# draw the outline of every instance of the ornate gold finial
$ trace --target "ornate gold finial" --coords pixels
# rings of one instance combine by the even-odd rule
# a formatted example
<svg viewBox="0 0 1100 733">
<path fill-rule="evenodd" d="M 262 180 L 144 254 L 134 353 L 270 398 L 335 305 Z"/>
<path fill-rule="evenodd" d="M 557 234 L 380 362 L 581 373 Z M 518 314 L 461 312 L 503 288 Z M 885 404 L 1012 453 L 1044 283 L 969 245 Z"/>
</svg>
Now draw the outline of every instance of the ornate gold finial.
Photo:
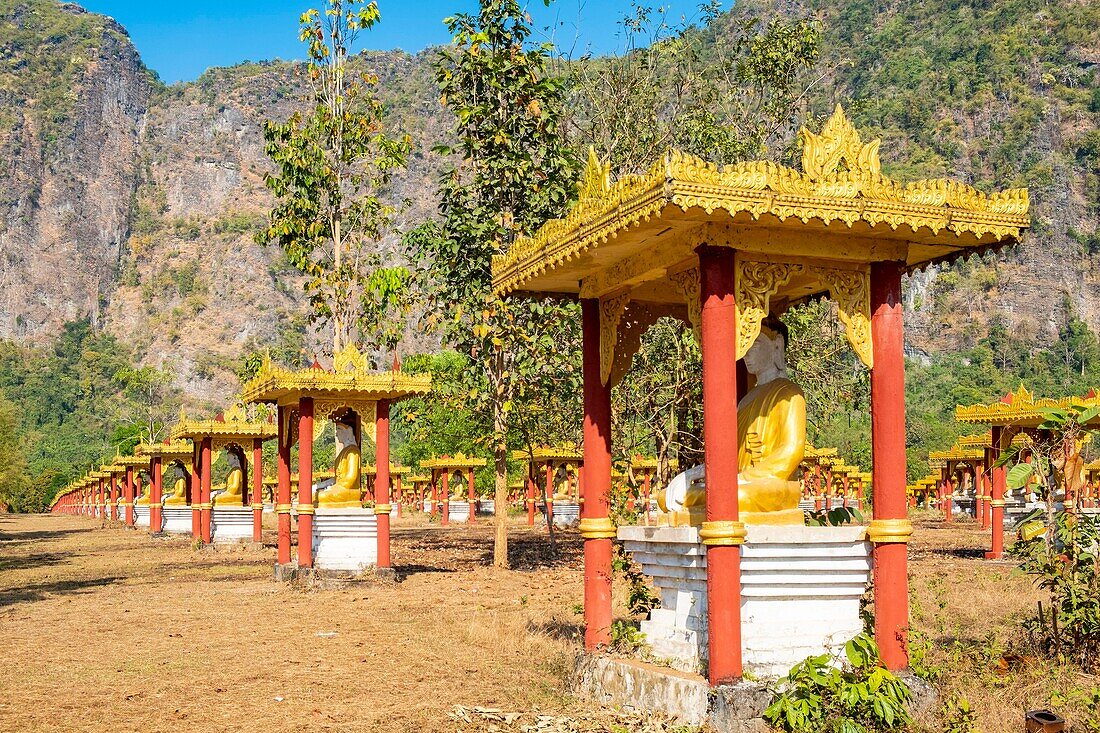
<svg viewBox="0 0 1100 733">
<path fill-rule="evenodd" d="M 186 422 L 187 418 L 185 408 L 181 404 L 180 410 L 178 416 L 178 423 L 182 423 Z"/>
<path fill-rule="evenodd" d="M 602 195 L 610 189 L 610 163 L 601 163 L 596 154 L 594 148 L 589 146 L 588 159 L 578 187 L 578 199 L 583 200 Z"/>
<path fill-rule="evenodd" d="M 1033 395 L 1026 389 L 1025 385 L 1021 382 L 1020 386 L 1014 394 L 1014 403 L 1018 401 L 1029 402 L 1033 402 Z"/>
<path fill-rule="evenodd" d="M 343 372 L 363 371 L 366 367 L 366 361 L 354 343 L 349 341 L 343 350 L 334 356 L 334 371 L 338 373 Z"/>
<path fill-rule="evenodd" d="M 247 421 L 247 415 L 241 403 L 236 401 L 232 406 L 227 409 L 223 414 L 223 418 L 227 423 Z"/>
<path fill-rule="evenodd" d="M 802 169 L 811 180 L 822 180 L 839 171 L 841 163 L 845 163 L 849 173 L 872 179 L 881 178 L 881 167 L 879 157 L 880 140 L 876 139 L 867 144 L 863 143 L 858 132 L 846 116 L 842 108 L 838 103 L 833 114 L 825 123 L 820 134 L 815 134 L 803 127 L 800 133 L 803 140 Z"/>
</svg>

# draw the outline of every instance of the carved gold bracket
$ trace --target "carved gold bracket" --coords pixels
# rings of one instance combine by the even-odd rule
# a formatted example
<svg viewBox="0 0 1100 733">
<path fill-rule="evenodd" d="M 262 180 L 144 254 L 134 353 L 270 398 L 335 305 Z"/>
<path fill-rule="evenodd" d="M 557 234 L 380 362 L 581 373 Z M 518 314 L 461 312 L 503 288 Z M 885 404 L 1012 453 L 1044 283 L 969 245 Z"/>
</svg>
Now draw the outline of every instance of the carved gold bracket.
<svg viewBox="0 0 1100 733">
<path fill-rule="evenodd" d="M 862 362 L 869 368 L 873 368 L 874 363 L 870 316 L 870 276 L 868 267 L 858 270 L 847 270 L 819 267 L 810 267 L 811 272 L 818 277 L 829 289 L 831 298 L 837 303 L 840 319 L 846 328 L 846 334 L 849 342 Z"/>
<path fill-rule="evenodd" d="M 614 365 L 616 346 L 618 339 L 618 327 L 630 298 L 630 292 L 626 291 L 617 295 L 608 296 L 600 299 L 600 353 L 601 379 L 604 385 L 609 383 Z"/>
<path fill-rule="evenodd" d="M 700 279 L 699 268 L 695 266 L 675 273 L 669 273 L 668 277 L 685 301 L 688 313 L 688 318 L 694 330 L 697 341 L 701 344 L 701 320 Z"/>
<path fill-rule="evenodd" d="M 788 283 L 793 275 L 804 271 L 804 266 L 800 264 L 752 261 L 738 259 L 736 269 L 736 302 L 738 314 L 736 359 L 743 358 L 759 335 L 762 321 L 769 313 L 771 296 Z"/>
<path fill-rule="evenodd" d="M 619 384 L 631 366 L 633 357 L 639 349 L 643 335 L 659 318 L 666 315 L 673 316 L 677 313 L 676 307 L 646 304 L 637 302 L 630 302 L 625 310 L 618 327 L 617 340 L 609 383 L 613 387 Z"/>
</svg>

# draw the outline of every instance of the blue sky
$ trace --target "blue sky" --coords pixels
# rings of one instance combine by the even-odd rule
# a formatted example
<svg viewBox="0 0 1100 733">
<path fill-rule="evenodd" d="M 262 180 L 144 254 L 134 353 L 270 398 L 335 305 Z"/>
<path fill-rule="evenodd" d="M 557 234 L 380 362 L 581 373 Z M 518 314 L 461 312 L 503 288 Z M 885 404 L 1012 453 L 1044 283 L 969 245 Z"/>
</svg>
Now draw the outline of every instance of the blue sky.
<svg viewBox="0 0 1100 733">
<path fill-rule="evenodd" d="M 245 60 L 294 59 L 303 57 L 303 49 L 297 38 L 297 19 L 305 9 L 321 6 L 321 0 L 82 0 L 81 4 L 89 10 L 111 16 L 128 29 L 144 61 L 167 82 L 193 80 L 209 67 L 231 65 Z M 529 3 L 538 33 L 552 34 L 559 47 L 578 56 L 586 50 L 601 54 L 622 47 L 618 22 L 631 6 L 631 0 L 558 0 L 549 9 L 539 0 Z M 476 0 L 379 0 L 383 23 L 360 40 L 361 47 L 381 50 L 402 49 L 412 52 L 449 40 L 441 19 L 458 11 L 476 8 Z M 698 17 L 698 0 L 653 0 L 652 7 L 662 7 L 670 25 Z"/>
</svg>

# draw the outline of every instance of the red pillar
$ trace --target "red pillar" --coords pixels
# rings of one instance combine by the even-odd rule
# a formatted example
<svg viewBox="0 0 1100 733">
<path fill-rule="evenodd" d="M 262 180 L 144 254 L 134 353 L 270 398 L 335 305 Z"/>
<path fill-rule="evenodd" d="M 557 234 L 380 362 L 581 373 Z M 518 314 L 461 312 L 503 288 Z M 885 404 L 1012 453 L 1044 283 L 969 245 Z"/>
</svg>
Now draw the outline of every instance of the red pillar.
<svg viewBox="0 0 1100 733">
<path fill-rule="evenodd" d="M 1004 513 L 1007 478 L 1006 468 L 1002 466 L 992 468 L 991 530 L 991 551 L 985 554 L 987 559 L 1001 559 L 1004 549 Z M 1004 432 L 1002 426 L 993 426 L 990 453 L 990 465 L 994 465 L 1000 457 Z"/>
<path fill-rule="evenodd" d="M 278 450 L 277 483 L 275 502 L 278 523 L 277 544 L 277 564 L 288 565 L 291 561 L 291 473 L 290 469 L 291 437 L 289 429 L 288 408 L 280 405 L 277 409 L 278 415 Z"/>
<path fill-rule="evenodd" d="M 552 463 L 548 462 L 546 466 L 544 493 L 544 499 L 545 513 L 548 529 L 553 521 L 553 486 L 554 468 Z"/>
<path fill-rule="evenodd" d="M 476 516 L 476 504 L 477 502 L 475 490 L 475 472 L 473 468 L 469 468 L 467 476 L 468 486 L 469 522 L 471 523 L 475 522 Z"/>
<path fill-rule="evenodd" d="M 449 525 L 449 489 L 450 469 L 444 469 L 442 473 L 441 491 L 442 497 L 442 506 L 441 525 L 445 526 Z"/>
<path fill-rule="evenodd" d="M 123 503 L 125 510 L 125 525 L 128 527 L 134 527 L 135 523 L 134 510 L 134 470 L 132 466 L 126 466 L 126 478 L 124 486 L 124 494 Z"/>
<path fill-rule="evenodd" d="M 909 621 L 907 562 L 907 541 L 912 532 L 905 501 L 906 483 L 904 352 L 901 281 L 904 265 L 901 261 L 872 263 L 870 277 L 871 325 L 874 361 L 871 377 L 872 451 L 873 469 L 873 519 L 868 534 L 873 544 L 875 624 L 875 635 L 885 666 L 891 670 L 900 670 L 908 666 L 907 636 Z"/>
<path fill-rule="evenodd" d="M 253 447 L 252 474 L 252 488 L 250 494 L 250 502 L 253 513 L 253 543 L 262 543 L 263 482 L 263 467 L 262 440 L 254 438 Z"/>
<path fill-rule="evenodd" d="M 201 441 L 193 446 L 193 450 L 191 480 L 189 488 L 189 499 L 192 511 L 192 537 L 200 540 L 202 536 L 201 527 L 201 512 L 202 492 L 201 488 L 202 480 L 202 454 Z"/>
<path fill-rule="evenodd" d="M 390 504 L 390 405 L 388 400 L 381 400 L 377 403 L 376 420 L 376 448 L 375 511 L 377 523 L 377 566 L 381 568 L 391 568 L 390 512 L 392 508 Z"/>
<path fill-rule="evenodd" d="M 150 532 L 155 534 L 160 532 L 162 527 L 162 515 L 163 479 L 162 458 L 159 456 L 153 456 L 151 462 L 152 484 L 150 502 Z"/>
<path fill-rule="evenodd" d="M 582 299 L 583 364 L 582 368 L 584 412 L 583 435 L 583 457 L 585 469 L 585 500 L 581 507 L 580 531 L 584 541 L 584 592 L 585 648 L 591 651 L 609 644 L 612 619 L 611 591 L 612 575 L 612 539 L 617 533 L 609 518 L 611 483 L 611 385 L 603 383 L 601 376 L 599 300 L 595 299 Z M 548 507 L 548 522 L 553 521 Z"/>
<path fill-rule="evenodd" d="M 739 522 L 738 483 L 737 366 L 732 354 L 736 345 L 737 315 L 735 300 L 735 254 L 732 250 L 704 245 L 698 248 L 700 277 L 704 460 L 706 491 L 705 521 L 699 534 L 707 547 L 707 614 L 709 645 L 709 681 L 713 685 L 737 681 L 742 677 L 740 566 L 740 545 L 745 539 L 744 525 Z"/>
<path fill-rule="evenodd" d="M 314 511 L 312 493 L 312 456 L 314 420 L 314 402 L 312 397 L 301 397 L 299 404 L 299 482 L 298 505 L 298 568 L 311 568 L 313 563 L 312 550 L 312 527 Z"/>
<path fill-rule="evenodd" d="M 205 436 L 201 442 L 201 459 L 202 463 L 201 476 L 201 489 L 200 522 L 201 540 L 204 544 L 208 544 L 212 541 L 211 528 L 211 512 L 212 508 L 211 487 L 212 441 L 211 436 Z"/>
</svg>

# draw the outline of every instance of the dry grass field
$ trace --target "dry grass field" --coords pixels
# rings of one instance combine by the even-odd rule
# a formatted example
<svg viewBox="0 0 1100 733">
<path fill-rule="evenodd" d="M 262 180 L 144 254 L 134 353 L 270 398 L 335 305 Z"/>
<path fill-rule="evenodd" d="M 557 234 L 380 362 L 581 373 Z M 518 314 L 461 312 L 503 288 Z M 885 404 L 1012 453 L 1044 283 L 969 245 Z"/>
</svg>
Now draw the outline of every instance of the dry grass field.
<svg viewBox="0 0 1100 733">
<path fill-rule="evenodd" d="M 399 581 L 359 583 L 336 589 L 301 590 L 270 581 L 273 548 L 194 551 L 186 539 L 157 539 L 78 517 L 0 516 L 0 620 L 4 653 L 0 663 L 0 731 L 421 731 L 490 730 L 498 724 L 475 715 L 470 724 L 453 719 L 454 706 L 483 706 L 524 713 L 529 722 L 539 714 L 564 716 L 561 730 L 652 729 L 653 721 L 618 721 L 565 693 L 563 679 L 578 645 L 581 582 L 580 539 L 571 532 L 560 537 L 561 554 L 551 561 L 544 532 L 517 525 L 512 534 L 514 571 L 491 569 L 489 525 L 443 528 L 409 520 L 399 520 L 393 540 Z M 946 698 L 963 693 L 977 709 L 981 732 L 1020 731 L 1024 709 L 1052 705 L 1074 716 L 1082 732 L 1090 711 L 1084 697 L 1100 680 L 1010 654 L 1019 636 L 1015 625 L 1038 598 L 1030 582 L 1007 565 L 979 560 L 986 537 L 969 524 L 944 527 L 932 518 L 920 521 L 912 552 L 914 624 L 930 648 L 923 664 L 937 672 Z"/>
</svg>

